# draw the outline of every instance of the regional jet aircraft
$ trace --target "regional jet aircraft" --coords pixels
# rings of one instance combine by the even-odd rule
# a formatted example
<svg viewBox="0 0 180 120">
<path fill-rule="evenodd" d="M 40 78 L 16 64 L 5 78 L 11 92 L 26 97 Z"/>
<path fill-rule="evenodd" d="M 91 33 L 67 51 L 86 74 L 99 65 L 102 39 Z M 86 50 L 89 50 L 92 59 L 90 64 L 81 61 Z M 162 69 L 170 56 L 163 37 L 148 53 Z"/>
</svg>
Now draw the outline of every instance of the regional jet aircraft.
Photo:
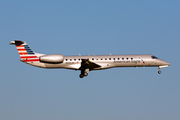
<svg viewBox="0 0 180 120">
<path fill-rule="evenodd" d="M 36 53 L 28 46 L 26 42 L 18 40 L 14 40 L 16 41 L 11 41 L 11 43 L 9 44 L 16 45 L 18 51 L 22 62 L 38 67 L 45 68 L 62 68 L 76 70 L 80 70 L 81 72 L 82 73 L 78 76 L 81 78 L 88 75 L 88 72 L 94 70 L 99 70 L 112 68 L 117 67 L 158 67 L 159 69 L 158 73 L 160 74 L 161 73 L 160 69 L 163 68 L 167 67 L 171 64 L 167 62 L 156 57 L 152 55 L 104 55 L 96 55 L 90 56 L 92 55 L 86 56 L 65 56 L 61 54 L 52 54 L 48 55 Z"/>
</svg>

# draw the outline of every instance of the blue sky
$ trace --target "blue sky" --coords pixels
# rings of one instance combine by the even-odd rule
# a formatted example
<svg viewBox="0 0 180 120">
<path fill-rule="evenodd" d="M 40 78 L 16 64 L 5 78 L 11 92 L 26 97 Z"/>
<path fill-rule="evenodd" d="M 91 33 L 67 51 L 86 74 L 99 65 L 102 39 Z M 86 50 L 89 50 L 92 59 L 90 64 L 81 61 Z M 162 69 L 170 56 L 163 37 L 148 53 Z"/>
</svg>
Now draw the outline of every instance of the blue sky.
<svg viewBox="0 0 180 120">
<path fill-rule="evenodd" d="M 37 120 L 41 119 L 46 120 L 58 119 L 69 120 L 93 120 L 107 120 L 112 119 L 117 120 L 121 119 L 126 120 L 157 120 L 161 119 L 166 120 L 175 120 L 180 119 L 180 103 L 180 77 L 179 73 L 180 61 L 180 50 L 179 46 L 180 42 L 180 6 L 179 0 L 154 0 L 148 1 L 140 0 L 136 1 L 102 0 L 81 1 L 83 0 L 71 1 L 65 1 L 53 0 L 49 1 L 41 0 L 33 0 L 29 1 L 25 0 L 0 0 L 0 32 L 1 48 L 0 52 L 1 56 L 0 63 L 1 63 L 0 88 L 0 119 L 5 120 Z M 77 55 L 93 55 L 122 54 L 152 54 L 171 63 L 170 67 L 162 69 L 162 75 L 157 74 L 159 68 L 115 68 L 106 70 L 90 72 L 88 77 L 81 79 L 79 77 L 80 72 L 71 70 L 59 69 L 46 69 L 38 68 L 22 63 L 15 46 L 10 46 L 9 42 L 16 39 L 26 41 L 31 48 L 37 53 L 52 54 Z"/>
</svg>

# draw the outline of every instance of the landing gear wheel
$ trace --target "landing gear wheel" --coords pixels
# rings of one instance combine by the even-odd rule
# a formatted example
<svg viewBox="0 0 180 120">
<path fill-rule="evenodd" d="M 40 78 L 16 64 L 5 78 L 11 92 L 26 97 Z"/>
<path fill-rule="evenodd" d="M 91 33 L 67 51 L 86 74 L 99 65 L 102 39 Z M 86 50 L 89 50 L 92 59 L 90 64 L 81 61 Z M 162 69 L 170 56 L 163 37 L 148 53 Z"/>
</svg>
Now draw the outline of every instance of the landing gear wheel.
<svg viewBox="0 0 180 120">
<path fill-rule="evenodd" d="M 80 74 L 79 77 L 82 78 L 85 76 L 82 74 Z"/>
<path fill-rule="evenodd" d="M 161 71 L 159 69 L 158 73 L 161 74 Z"/>
<path fill-rule="evenodd" d="M 84 76 L 87 76 L 89 74 L 86 72 L 85 71 Z"/>
</svg>

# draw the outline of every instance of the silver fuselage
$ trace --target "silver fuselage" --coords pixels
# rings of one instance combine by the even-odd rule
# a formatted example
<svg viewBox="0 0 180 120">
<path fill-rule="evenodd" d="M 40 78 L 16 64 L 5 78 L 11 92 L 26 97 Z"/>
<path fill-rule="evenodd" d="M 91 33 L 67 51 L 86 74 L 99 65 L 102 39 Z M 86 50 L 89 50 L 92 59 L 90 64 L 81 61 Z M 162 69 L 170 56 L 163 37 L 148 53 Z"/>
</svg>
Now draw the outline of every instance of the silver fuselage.
<svg viewBox="0 0 180 120">
<path fill-rule="evenodd" d="M 91 70 L 95 70 L 106 69 L 116 67 L 167 67 L 171 64 L 163 60 L 157 58 L 153 59 L 152 56 L 154 55 L 90 55 L 88 56 L 64 56 L 64 61 L 61 63 L 54 64 L 50 63 L 43 63 L 39 61 L 40 62 L 31 62 L 27 63 L 34 66 L 45 68 L 64 68 L 68 69 L 79 70 L 79 69 L 81 65 L 81 60 L 83 59 L 87 59 L 93 62 L 94 63 L 98 64 L 101 67 L 91 69 Z"/>
<path fill-rule="evenodd" d="M 16 45 L 16 47 L 20 56 L 22 62 L 38 67 L 45 68 L 62 68 L 76 70 L 80 70 L 81 72 L 80 76 L 78 77 L 82 78 L 85 76 L 87 76 L 89 71 L 107 69 L 117 67 L 158 67 L 159 69 L 158 73 L 160 74 L 161 73 L 160 69 L 166 67 L 167 67 L 171 64 L 154 56 L 149 54 L 150 55 L 98 55 L 78 56 L 65 56 L 61 54 L 53 54 L 49 55 L 41 54 L 35 52 L 28 46 L 26 42 L 20 40 L 16 40 L 9 43 L 12 45 Z"/>
</svg>

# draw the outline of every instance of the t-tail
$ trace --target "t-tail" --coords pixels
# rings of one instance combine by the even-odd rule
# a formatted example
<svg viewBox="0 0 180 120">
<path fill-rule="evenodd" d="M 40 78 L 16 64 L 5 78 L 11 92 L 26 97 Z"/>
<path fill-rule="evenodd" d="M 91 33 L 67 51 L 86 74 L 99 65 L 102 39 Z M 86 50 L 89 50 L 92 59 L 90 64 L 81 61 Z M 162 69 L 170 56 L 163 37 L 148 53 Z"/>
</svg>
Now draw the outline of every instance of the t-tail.
<svg viewBox="0 0 180 120">
<path fill-rule="evenodd" d="M 32 62 L 39 62 L 39 58 L 38 54 L 33 51 L 27 44 L 28 43 L 18 40 L 14 40 L 16 41 L 11 41 L 10 45 L 11 44 L 12 45 L 16 45 L 16 47 L 20 56 L 21 60 L 22 61 L 27 63 Z"/>
</svg>

